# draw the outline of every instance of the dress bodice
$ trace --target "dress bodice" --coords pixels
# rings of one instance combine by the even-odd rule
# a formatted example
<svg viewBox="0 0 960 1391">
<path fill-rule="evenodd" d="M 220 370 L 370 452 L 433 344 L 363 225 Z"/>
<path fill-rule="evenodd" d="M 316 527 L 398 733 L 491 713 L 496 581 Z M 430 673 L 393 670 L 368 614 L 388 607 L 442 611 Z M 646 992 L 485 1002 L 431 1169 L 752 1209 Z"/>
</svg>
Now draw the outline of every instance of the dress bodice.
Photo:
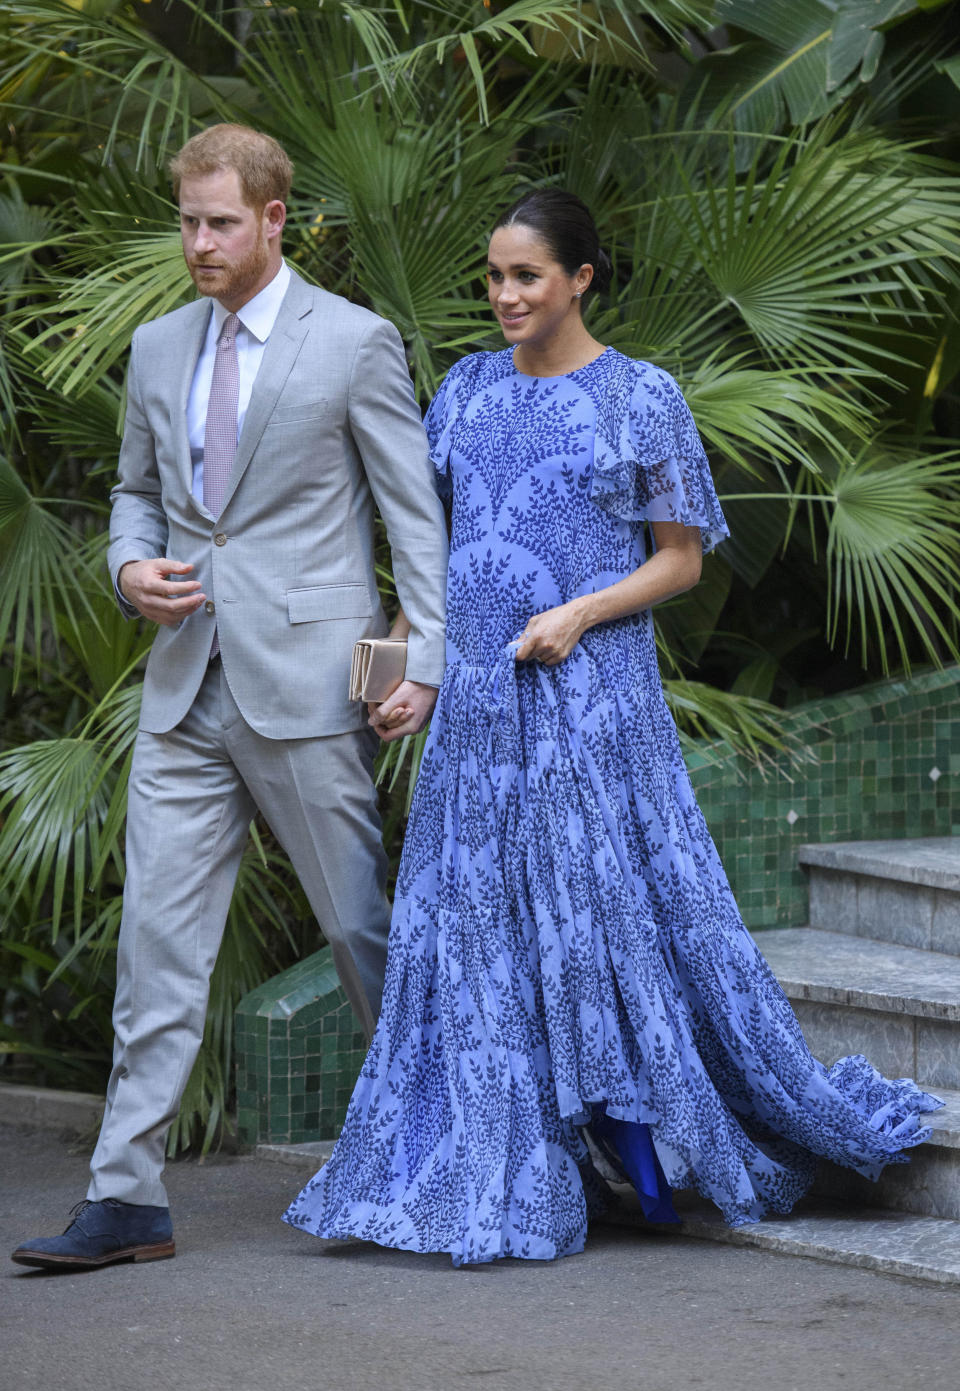
<svg viewBox="0 0 960 1391">
<path fill-rule="evenodd" d="M 679 389 L 665 371 L 608 349 L 582 369 L 557 377 L 531 377 L 516 370 L 511 349 L 463 358 L 449 374 L 428 413 L 427 426 L 440 494 L 452 504 L 451 554 L 448 581 L 448 663 L 489 668 L 532 615 L 617 582 L 642 564 L 646 555 L 645 521 L 676 520 L 700 527 L 706 549 L 727 533 L 702 446 Z M 588 630 L 563 675 L 569 683 L 586 661 L 585 685 L 599 662 L 607 688 L 630 689 L 655 667 L 650 614 L 642 613 Z"/>
</svg>

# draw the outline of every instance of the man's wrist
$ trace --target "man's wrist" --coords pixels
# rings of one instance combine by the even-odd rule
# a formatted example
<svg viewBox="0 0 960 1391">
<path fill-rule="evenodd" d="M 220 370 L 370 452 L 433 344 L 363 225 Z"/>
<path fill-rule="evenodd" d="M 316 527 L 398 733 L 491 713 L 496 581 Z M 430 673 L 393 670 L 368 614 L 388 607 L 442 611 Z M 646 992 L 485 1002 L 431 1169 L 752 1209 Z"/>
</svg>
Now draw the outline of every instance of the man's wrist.
<svg viewBox="0 0 960 1391">
<path fill-rule="evenodd" d="M 136 562 L 132 560 L 127 560 L 121 564 L 116 573 L 115 586 L 122 598 L 127 598 L 123 585 L 122 578 L 124 570 Z"/>
<path fill-rule="evenodd" d="M 127 617 L 134 616 L 140 612 L 135 602 L 128 597 L 122 585 L 122 573 L 128 567 L 139 563 L 147 557 L 137 556 L 131 556 L 123 561 L 116 569 L 114 581 L 114 591 L 116 599 Z"/>
</svg>

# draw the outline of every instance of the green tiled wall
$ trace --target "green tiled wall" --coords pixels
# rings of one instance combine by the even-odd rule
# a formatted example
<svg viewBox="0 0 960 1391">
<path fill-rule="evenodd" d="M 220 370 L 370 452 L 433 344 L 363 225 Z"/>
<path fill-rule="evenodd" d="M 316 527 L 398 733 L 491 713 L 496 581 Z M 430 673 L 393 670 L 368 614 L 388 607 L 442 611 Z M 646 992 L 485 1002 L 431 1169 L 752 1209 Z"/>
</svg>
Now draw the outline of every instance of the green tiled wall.
<svg viewBox="0 0 960 1391">
<path fill-rule="evenodd" d="M 336 1137 L 342 1126 L 347 1104 L 366 1051 L 365 1038 L 339 984 L 329 946 L 303 960 L 246 995 L 238 1006 L 235 1018 L 238 1129 L 246 1143 L 261 1141 L 292 1143 Z"/>
<path fill-rule="evenodd" d="M 788 716 L 788 732 L 810 752 L 807 760 L 795 766 L 785 754 L 761 771 L 718 745 L 688 758 L 693 784 L 748 925 L 755 928 L 804 922 L 807 914 L 806 878 L 796 865 L 796 847 L 807 842 L 960 834 L 960 667 L 889 682 L 799 708 Z M 238 1116 L 241 1138 L 286 1143 L 332 1138 L 339 1134 L 353 1085 L 365 1055 L 364 1038 L 338 982 L 328 947 L 252 991 L 239 1005 L 236 1018 Z"/>
<path fill-rule="evenodd" d="M 688 760 L 693 784 L 747 925 L 753 928 L 804 923 L 807 915 L 807 879 L 796 863 L 797 846 L 806 843 L 960 834 L 960 667 L 877 684 L 840 696 L 800 707 L 789 715 L 787 731 L 810 750 L 812 760 L 793 766 L 784 754 L 762 773 L 718 746 Z"/>
</svg>

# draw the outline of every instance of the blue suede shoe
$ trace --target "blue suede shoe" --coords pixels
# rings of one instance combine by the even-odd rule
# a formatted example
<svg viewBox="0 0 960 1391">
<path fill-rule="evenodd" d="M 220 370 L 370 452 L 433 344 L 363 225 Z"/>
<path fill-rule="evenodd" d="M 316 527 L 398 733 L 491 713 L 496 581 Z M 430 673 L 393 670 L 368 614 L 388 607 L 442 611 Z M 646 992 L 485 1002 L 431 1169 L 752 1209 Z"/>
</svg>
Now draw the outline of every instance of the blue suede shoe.
<svg viewBox="0 0 960 1391">
<path fill-rule="evenodd" d="M 61 1236 L 35 1239 L 18 1246 L 10 1258 L 21 1265 L 53 1269 L 97 1267 L 124 1261 L 148 1261 L 174 1257 L 175 1251 L 169 1208 L 130 1204 L 109 1198 L 102 1201 L 84 1200 L 71 1210 L 72 1221 Z"/>
</svg>

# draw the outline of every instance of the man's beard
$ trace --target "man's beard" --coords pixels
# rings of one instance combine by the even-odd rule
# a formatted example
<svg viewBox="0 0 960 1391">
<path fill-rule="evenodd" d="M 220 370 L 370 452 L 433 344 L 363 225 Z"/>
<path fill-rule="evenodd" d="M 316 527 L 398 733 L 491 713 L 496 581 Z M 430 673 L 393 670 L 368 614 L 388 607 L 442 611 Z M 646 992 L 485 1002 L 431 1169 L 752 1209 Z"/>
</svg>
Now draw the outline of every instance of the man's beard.
<svg viewBox="0 0 960 1391">
<path fill-rule="evenodd" d="M 255 285 L 261 277 L 268 264 L 269 254 L 266 240 L 261 231 L 256 244 L 244 258 L 235 264 L 223 266 L 214 274 L 198 275 L 195 269 L 196 264 L 202 266 L 204 262 L 188 262 L 188 269 L 200 294 L 224 300 L 233 299 Z"/>
</svg>

